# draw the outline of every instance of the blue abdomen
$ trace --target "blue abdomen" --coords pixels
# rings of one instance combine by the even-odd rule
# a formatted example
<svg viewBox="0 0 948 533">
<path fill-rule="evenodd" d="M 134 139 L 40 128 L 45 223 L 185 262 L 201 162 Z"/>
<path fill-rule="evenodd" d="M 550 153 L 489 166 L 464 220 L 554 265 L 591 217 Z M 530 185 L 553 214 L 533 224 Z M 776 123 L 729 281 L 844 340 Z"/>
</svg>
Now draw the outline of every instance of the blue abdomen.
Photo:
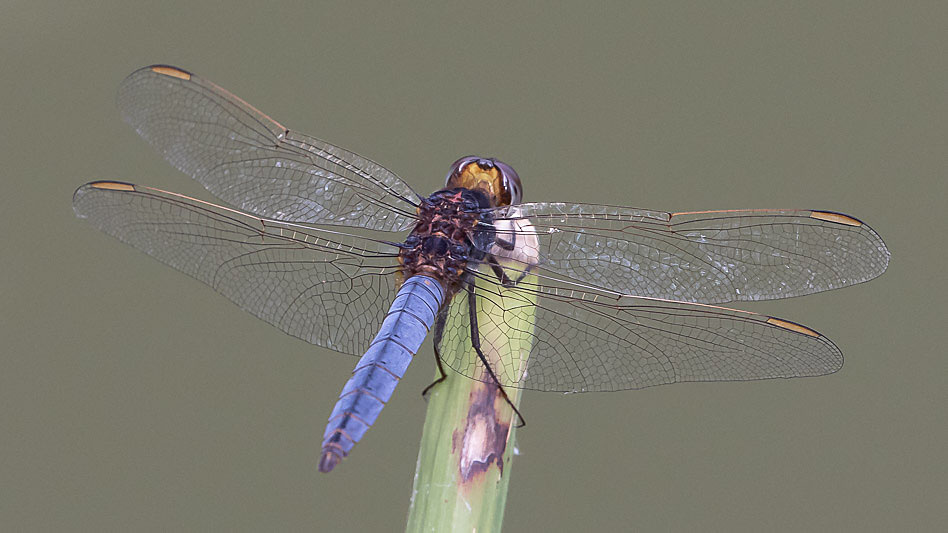
<svg viewBox="0 0 948 533">
<path fill-rule="evenodd" d="M 435 318 L 444 299 L 444 291 L 439 281 L 429 276 L 417 275 L 407 279 L 400 289 L 376 336 L 356 367 L 352 376 L 346 384 L 331 415 L 324 435 L 319 470 L 327 473 L 346 455 L 374 422 L 433 325 Z"/>
</svg>

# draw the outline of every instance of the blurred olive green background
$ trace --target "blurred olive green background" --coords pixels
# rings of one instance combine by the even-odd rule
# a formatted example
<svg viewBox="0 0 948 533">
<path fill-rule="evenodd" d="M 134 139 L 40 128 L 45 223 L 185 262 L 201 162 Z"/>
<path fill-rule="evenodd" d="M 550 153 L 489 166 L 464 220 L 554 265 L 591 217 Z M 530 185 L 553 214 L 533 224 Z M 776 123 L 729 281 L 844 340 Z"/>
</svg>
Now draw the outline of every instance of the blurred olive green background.
<svg viewBox="0 0 948 533">
<path fill-rule="evenodd" d="M 498 156 L 520 171 L 529 200 L 601 202 L 673 210 L 787 206 L 836 210 L 859 217 L 879 231 L 894 253 L 888 273 L 866 285 L 792 300 L 742 306 L 807 324 L 835 340 L 848 358 L 842 372 L 818 379 L 678 385 L 631 392 L 566 396 L 528 392 L 522 405 L 529 424 L 520 433 L 506 519 L 506 531 L 715 531 L 937 530 L 948 520 L 946 257 L 945 177 L 948 172 L 948 7 L 942 2 L 904 4 L 877 2 L 689 6 L 671 3 L 509 7 L 243 2 L 63 3 L 7 1 L 0 8 L 0 159 L 2 166 L 0 253 L 0 528 L 8 530 L 287 530 L 398 531 L 404 527 L 425 406 L 419 393 L 434 375 L 428 343 L 376 425 L 335 473 L 321 476 L 315 469 L 325 420 L 356 359 L 307 345 L 246 314 L 197 282 L 96 231 L 72 215 L 71 191 L 93 178 L 126 180 L 210 198 L 198 185 L 163 161 L 122 122 L 113 102 L 121 78 L 140 66 L 162 62 L 192 70 L 229 89 L 290 127 L 334 142 L 380 161 L 422 192 L 437 190 L 450 161 L 470 153 Z"/>
</svg>

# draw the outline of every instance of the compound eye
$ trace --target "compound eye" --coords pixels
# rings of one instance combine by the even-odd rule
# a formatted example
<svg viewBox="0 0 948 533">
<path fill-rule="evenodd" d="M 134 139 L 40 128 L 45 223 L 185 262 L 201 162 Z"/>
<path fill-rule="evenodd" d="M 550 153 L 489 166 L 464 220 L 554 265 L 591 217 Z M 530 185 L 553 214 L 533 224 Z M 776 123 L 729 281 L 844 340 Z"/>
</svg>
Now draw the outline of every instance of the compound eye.
<svg viewBox="0 0 948 533">
<path fill-rule="evenodd" d="M 462 169 L 470 163 L 478 160 L 478 156 L 468 155 L 470 156 L 465 156 L 458 159 L 451 165 L 445 181 L 446 186 L 450 186 L 452 179 L 457 178 L 460 174 Z"/>
<path fill-rule="evenodd" d="M 503 186 L 510 193 L 511 201 L 511 205 L 521 204 L 523 196 L 522 185 L 518 174 L 512 167 L 507 164 L 497 160 L 493 160 L 494 165 L 501 173 L 503 180 Z"/>
</svg>

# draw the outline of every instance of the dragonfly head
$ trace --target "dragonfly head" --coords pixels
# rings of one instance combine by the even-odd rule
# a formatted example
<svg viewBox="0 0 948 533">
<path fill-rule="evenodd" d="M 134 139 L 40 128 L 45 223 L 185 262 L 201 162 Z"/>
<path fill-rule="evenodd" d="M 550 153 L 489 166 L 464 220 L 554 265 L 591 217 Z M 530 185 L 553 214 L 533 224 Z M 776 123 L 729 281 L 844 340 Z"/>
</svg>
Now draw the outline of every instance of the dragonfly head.
<svg viewBox="0 0 948 533">
<path fill-rule="evenodd" d="M 446 188 L 455 188 L 460 187 L 475 190 L 480 190 L 487 194 L 492 206 L 518 205 L 522 200 L 522 185 L 518 174 L 507 164 L 493 158 L 483 158 L 475 156 L 466 156 L 459 159 L 452 164 L 446 179 Z"/>
</svg>

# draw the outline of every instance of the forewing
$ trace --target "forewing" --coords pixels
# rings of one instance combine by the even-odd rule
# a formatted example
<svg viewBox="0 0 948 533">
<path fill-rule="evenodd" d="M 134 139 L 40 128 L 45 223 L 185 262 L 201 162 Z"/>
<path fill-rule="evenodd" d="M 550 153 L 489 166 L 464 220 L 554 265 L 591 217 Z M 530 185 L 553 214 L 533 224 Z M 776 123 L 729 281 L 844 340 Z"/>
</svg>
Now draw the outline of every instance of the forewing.
<svg viewBox="0 0 948 533">
<path fill-rule="evenodd" d="M 786 298 L 839 288 L 867 281 L 880 275 L 888 266 L 889 252 L 879 235 L 869 226 L 850 216 L 824 211 L 794 210 L 754 210 L 671 213 L 602 205 L 547 203 L 531 203 L 519 205 L 520 215 L 533 223 L 539 243 L 539 271 L 554 277 L 562 277 L 625 294 L 692 302 L 711 303 Z M 508 209 L 499 209 L 497 213 L 502 221 Z"/>
<path fill-rule="evenodd" d="M 126 121 L 173 165 L 198 181 L 217 197 L 234 206 L 259 216 L 290 222 L 355 226 L 386 231 L 404 231 L 412 226 L 417 195 L 395 174 L 374 162 L 337 146 L 290 130 L 214 83 L 175 67 L 157 65 L 140 69 L 123 80 L 118 93 L 118 105 Z"/>
<path fill-rule="evenodd" d="M 395 293 L 394 271 L 397 264 L 395 246 L 349 234 L 260 218 L 188 197 L 148 187 L 117 182 L 94 182 L 82 186 L 75 192 L 73 203 L 76 214 L 104 232 L 207 284 L 249 312 L 289 334 L 314 344 L 352 355 L 361 355 L 380 325 Z"/>
<path fill-rule="evenodd" d="M 491 338 L 492 350 L 521 345 L 524 338 L 532 338 L 532 348 L 525 366 L 514 357 L 493 365 L 502 382 L 514 387 L 547 391 L 576 392 L 626 390 L 679 382 L 712 381 L 737 381 L 824 375 L 838 370 L 843 364 L 842 354 L 832 342 L 809 328 L 777 318 L 714 306 L 625 296 L 545 279 L 541 285 L 522 282 L 515 290 L 521 297 L 504 296 L 502 304 L 497 289 L 491 290 L 479 285 L 478 297 L 494 301 L 506 311 L 478 317 L 479 336 Z M 446 364 L 461 374 L 484 382 L 490 379 L 479 361 L 441 351 Z M 470 323 L 464 319 L 465 306 L 461 304 L 450 307 L 456 326 L 443 332 L 441 346 L 470 334 Z M 532 297 L 538 298 L 535 323 L 527 327 L 510 327 L 522 305 L 527 305 Z"/>
</svg>

